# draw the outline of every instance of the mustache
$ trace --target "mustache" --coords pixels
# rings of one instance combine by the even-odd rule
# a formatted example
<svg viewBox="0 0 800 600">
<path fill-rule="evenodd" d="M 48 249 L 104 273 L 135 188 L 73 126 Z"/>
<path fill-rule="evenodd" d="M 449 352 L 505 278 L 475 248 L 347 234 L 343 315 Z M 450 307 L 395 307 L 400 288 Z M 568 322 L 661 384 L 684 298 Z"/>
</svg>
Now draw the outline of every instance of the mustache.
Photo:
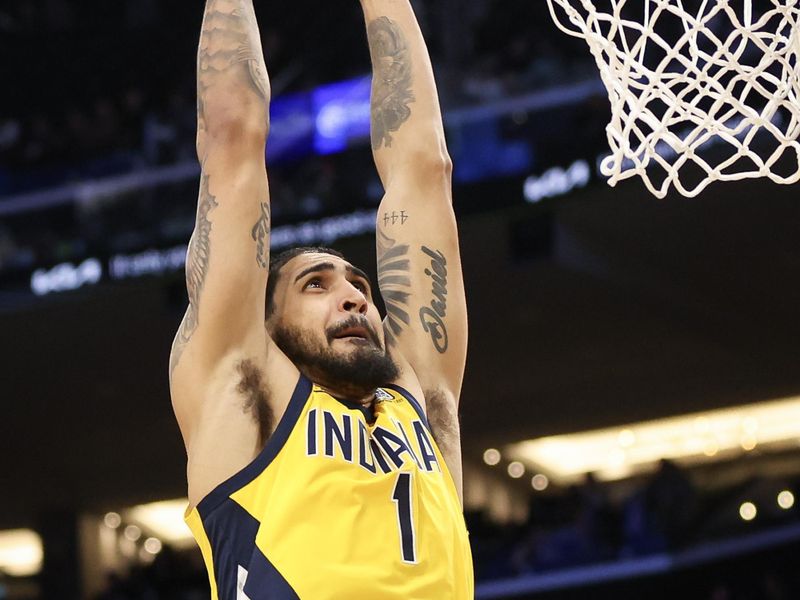
<svg viewBox="0 0 800 600">
<path fill-rule="evenodd" d="M 370 324 L 366 317 L 354 315 L 328 328 L 326 331 L 327 339 L 330 344 L 337 335 L 346 330 L 352 328 L 363 328 L 367 333 L 370 339 L 378 348 L 382 347 L 379 337 Z"/>
</svg>

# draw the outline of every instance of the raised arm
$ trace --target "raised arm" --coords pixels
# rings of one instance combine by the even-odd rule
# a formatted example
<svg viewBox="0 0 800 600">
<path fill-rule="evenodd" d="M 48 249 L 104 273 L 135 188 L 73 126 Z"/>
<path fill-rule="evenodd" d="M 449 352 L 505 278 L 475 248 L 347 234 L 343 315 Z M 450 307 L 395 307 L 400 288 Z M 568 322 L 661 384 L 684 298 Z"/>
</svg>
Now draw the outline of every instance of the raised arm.
<svg viewBox="0 0 800 600">
<path fill-rule="evenodd" d="M 429 418 L 440 446 L 456 479 L 460 480 L 457 411 L 467 348 L 467 319 L 456 224 L 452 207 L 451 164 L 446 147 L 440 109 L 431 65 L 424 40 L 409 2 L 405 0 L 362 0 L 373 67 L 371 136 L 374 159 L 385 189 L 377 220 L 378 275 L 380 289 L 387 308 L 385 328 L 393 352 L 400 362 L 411 367 L 424 393 Z"/>
<path fill-rule="evenodd" d="M 265 145 L 268 129 L 268 107 L 270 91 L 252 0 L 207 0 L 199 46 L 197 68 L 198 94 L 198 121 L 197 152 L 202 168 L 196 222 L 186 259 L 186 278 L 189 306 L 173 344 L 170 362 L 170 379 L 175 410 L 185 438 L 194 428 L 210 384 L 226 357 L 239 356 L 263 357 L 266 347 L 263 323 L 265 289 L 269 258 L 270 206 L 265 164 Z"/>
</svg>

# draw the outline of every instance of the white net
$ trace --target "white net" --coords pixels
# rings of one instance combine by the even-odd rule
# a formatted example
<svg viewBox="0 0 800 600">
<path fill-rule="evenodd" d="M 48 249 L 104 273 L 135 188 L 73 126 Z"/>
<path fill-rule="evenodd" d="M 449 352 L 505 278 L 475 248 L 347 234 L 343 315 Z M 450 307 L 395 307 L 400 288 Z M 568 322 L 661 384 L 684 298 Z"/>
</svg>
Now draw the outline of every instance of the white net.
<svg viewBox="0 0 800 600">
<path fill-rule="evenodd" d="M 611 152 L 600 164 L 611 185 L 638 174 L 652 193 L 664 198 L 671 185 L 685 196 L 697 196 L 711 181 L 766 177 L 780 183 L 792 183 L 800 179 L 799 117 L 798 42 L 799 0 L 586 0 L 547 0 L 554 20 L 565 33 L 585 39 L 598 65 L 611 102 L 612 117 L 606 130 Z"/>
</svg>

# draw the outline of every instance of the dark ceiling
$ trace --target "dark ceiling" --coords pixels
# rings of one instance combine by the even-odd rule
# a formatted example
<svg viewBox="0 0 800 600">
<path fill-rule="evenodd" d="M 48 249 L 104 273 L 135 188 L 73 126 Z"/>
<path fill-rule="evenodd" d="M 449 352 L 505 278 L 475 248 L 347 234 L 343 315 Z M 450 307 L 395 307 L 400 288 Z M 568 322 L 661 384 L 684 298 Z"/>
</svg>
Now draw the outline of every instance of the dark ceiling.
<svg viewBox="0 0 800 600">
<path fill-rule="evenodd" d="M 797 188 L 760 182 L 713 185 L 701 198 L 656 200 L 636 181 L 612 189 L 599 186 L 545 204 L 461 219 L 462 250 L 470 310 L 470 354 L 462 401 L 465 459 L 476 459 L 484 447 L 529 437 L 596 427 L 800 393 L 800 319 L 796 318 L 800 301 L 800 204 Z M 169 348 L 183 302 L 180 279 L 135 282 L 59 297 L 45 308 L 0 316 L 3 344 L 0 437 L 0 527 L 31 525 L 42 511 L 65 508 L 95 509 L 184 495 L 184 449 L 171 413 L 166 377 Z M 354 262 L 373 265 L 372 239 L 362 238 L 339 245 Z M 551 244 L 525 244 L 525 231 L 535 232 Z"/>
</svg>

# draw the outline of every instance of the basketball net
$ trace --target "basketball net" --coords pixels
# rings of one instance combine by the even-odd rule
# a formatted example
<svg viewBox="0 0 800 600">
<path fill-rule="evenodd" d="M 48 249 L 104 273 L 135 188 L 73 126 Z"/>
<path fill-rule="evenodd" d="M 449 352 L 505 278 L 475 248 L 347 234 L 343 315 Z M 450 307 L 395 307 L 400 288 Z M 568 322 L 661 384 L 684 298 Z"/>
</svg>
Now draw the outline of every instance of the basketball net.
<svg viewBox="0 0 800 600">
<path fill-rule="evenodd" d="M 640 175 L 648 189 L 661 199 L 672 185 L 683 196 L 695 197 L 712 181 L 764 177 L 785 185 L 800 180 L 800 146 L 796 140 L 800 131 L 800 87 L 798 79 L 798 24 L 800 16 L 799 0 L 566 0 L 547 0 L 555 24 L 567 34 L 585 39 L 597 63 L 611 102 L 611 119 L 606 129 L 611 153 L 601 161 L 600 169 L 612 186 L 624 179 Z"/>
</svg>

